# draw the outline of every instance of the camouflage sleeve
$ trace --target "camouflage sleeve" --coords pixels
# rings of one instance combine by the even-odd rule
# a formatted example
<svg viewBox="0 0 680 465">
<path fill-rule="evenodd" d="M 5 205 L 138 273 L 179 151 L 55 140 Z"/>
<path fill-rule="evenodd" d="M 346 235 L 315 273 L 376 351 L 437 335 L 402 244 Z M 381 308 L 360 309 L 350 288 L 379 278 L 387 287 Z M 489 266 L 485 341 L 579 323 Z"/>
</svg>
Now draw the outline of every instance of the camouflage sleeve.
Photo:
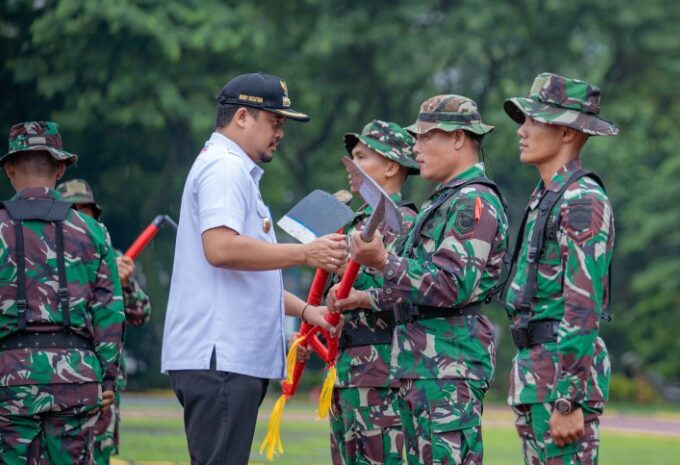
<svg viewBox="0 0 680 465">
<path fill-rule="evenodd" d="M 142 290 L 141 286 L 136 278 L 133 277 L 128 280 L 127 284 L 123 286 L 124 309 L 127 322 L 133 326 L 141 326 L 149 321 L 151 314 L 151 309 L 150 300 L 147 294 Z"/>
<path fill-rule="evenodd" d="M 108 232 L 105 232 L 106 240 L 94 285 L 94 299 L 91 306 L 94 333 L 95 351 L 102 367 L 103 379 L 103 390 L 114 390 L 116 385 L 116 378 L 119 371 L 122 348 L 122 337 L 125 318 L 123 306 L 123 296 L 114 253 Z"/>
<path fill-rule="evenodd" d="M 384 271 L 385 281 L 382 289 L 369 291 L 373 310 L 386 310 L 403 303 L 443 307 L 452 307 L 466 304 L 490 289 L 479 289 L 480 280 L 490 258 L 492 248 L 498 239 L 499 232 L 504 236 L 506 227 L 500 228 L 498 219 L 502 214 L 502 206 L 495 195 L 481 190 L 472 189 L 462 196 L 456 196 L 448 209 L 441 208 L 422 229 L 420 238 L 415 238 L 417 245 L 415 258 L 406 258 L 390 254 Z"/>
<path fill-rule="evenodd" d="M 405 236 L 412 226 L 416 217 L 416 212 L 407 206 L 403 206 L 400 208 L 402 215 L 402 234 L 398 235 L 385 230 L 381 231 L 384 237 L 384 243 L 385 247 L 388 252 L 394 252 L 401 240 L 405 239 Z M 370 269 L 362 266 L 360 271 L 354 283 L 353 288 L 360 290 L 378 289 L 383 287 L 383 279 L 382 274 L 378 270 Z"/>
<path fill-rule="evenodd" d="M 607 293 L 608 269 L 612 254 L 613 238 L 613 217 L 611 207 L 603 195 L 589 194 L 566 200 L 560 207 L 560 225 L 557 237 L 560 247 L 564 272 L 563 283 L 564 315 L 559 328 L 557 344 L 559 373 L 556 388 L 557 397 L 563 397 L 580 403 L 586 392 L 587 381 L 591 376 L 591 370 L 601 314 L 608 298 Z"/>
</svg>

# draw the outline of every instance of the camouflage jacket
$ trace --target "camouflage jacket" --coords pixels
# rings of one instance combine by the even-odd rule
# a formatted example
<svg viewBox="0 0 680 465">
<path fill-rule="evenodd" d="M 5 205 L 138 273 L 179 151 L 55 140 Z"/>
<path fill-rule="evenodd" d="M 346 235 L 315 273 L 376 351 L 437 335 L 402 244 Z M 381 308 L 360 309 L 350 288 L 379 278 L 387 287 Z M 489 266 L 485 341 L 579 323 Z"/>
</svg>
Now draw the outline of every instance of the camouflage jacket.
<svg viewBox="0 0 680 465">
<path fill-rule="evenodd" d="M 472 178 L 485 175 L 483 164 L 477 163 L 445 185 L 439 185 L 423 206 L 414 223 L 428 215 L 418 236 L 414 226 L 409 233 L 404 252 L 399 256 L 390 253 L 384 272 L 385 277 L 382 289 L 368 291 L 373 309 L 391 310 L 397 305 L 422 305 L 451 308 L 483 301 L 498 282 L 507 245 L 507 232 L 508 224 L 502 201 L 494 191 L 487 186 L 472 184 L 461 189 L 447 200 L 429 216 L 429 211 L 438 198 Z M 495 361 L 495 344 L 492 322 L 485 316 L 475 316 L 425 319 L 398 325 L 395 331 L 395 342 L 392 347 L 391 364 L 393 378 L 428 379 L 453 378 L 479 381 L 481 387 L 486 388 L 493 376 Z"/>
<path fill-rule="evenodd" d="M 124 302 L 124 310 L 127 324 L 134 326 L 141 326 L 149 321 L 151 314 L 151 308 L 149 296 L 143 290 L 136 276 L 133 274 L 126 284 L 122 286 Z M 122 251 L 115 249 L 116 257 L 123 256 Z"/>
<path fill-rule="evenodd" d="M 390 385 L 390 344 L 371 345 L 352 347 L 339 351 L 336 361 L 337 374 L 336 386 L 343 387 L 381 387 Z M 344 321 L 344 328 L 369 328 L 380 329 L 389 328 L 393 323 L 391 312 L 382 313 L 363 310 L 357 310 L 343 313 Z M 382 275 L 375 269 L 361 266 L 353 287 L 359 290 L 366 290 L 382 287 Z M 365 224 L 373 210 L 369 205 L 365 205 L 357 210 L 354 220 L 345 230 L 345 234 L 351 235 L 356 231 L 358 226 Z M 402 230 L 405 234 L 412 225 L 416 215 L 415 211 L 407 205 L 401 205 L 400 209 L 402 214 Z M 384 237 L 384 243 L 388 251 L 393 251 L 403 237 L 388 231 L 382 230 Z M 401 194 L 397 193 L 390 196 L 396 203 L 401 202 Z"/>
<path fill-rule="evenodd" d="M 126 325 L 141 326 L 145 324 L 149 321 L 151 314 L 151 307 L 149 298 L 142 288 L 135 274 L 122 287 L 124 303 L 124 309 Z M 127 370 L 125 360 L 125 353 L 120 360 L 121 367 L 117 379 L 117 386 L 119 391 L 125 390 L 127 382 Z M 115 251 L 116 257 L 124 255 L 121 251 L 117 249 Z M 124 340 L 127 333 L 125 329 L 124 336 Z"/>
<path fill-rule="evenodd" d="M 124 315 L 122 294 L 114 254 L 106 228 L 91 218 L 71 210 L 63 223 L 66 279 L 69 293 L 71 325 L 72 331 L 94 342 L 94 352 L 80 349 L 20 349 L 0 351 L 0 386 L 93 382 L 103 382 L 104 390 L 113 390 L 118 372 L 121 353 Z M 28 306 L 28 325 L 53 326 L 62 327 L 62 316 L 57 297 L 58 282 L 54 224 L 40 221 L 23 221 L 26 261 L 26 287 Z M 18 332 L 16 250 L 15 227 L 6 210 L 0 210 L 0 340 Z M 29 188 L 21 191 L 12 199 L 49 198 L 61 199 L 56 191 L 45 188 Z"/>
<path fill-rule="evenodd" d="M 614 225 L 612 208 L 605 192 L 594 180 L 584 177 L 570 185 L 551 213 L 545 230 L 555 230 L 555 235 L 546 234 L 544 253 L 538 260 L 537 277 L 531 303 L 531 321 L 552 319 L 560 321 L 557 341 L 519 350 L 514 359 L 510 377 L 509 404 L 515 404 L 550 402 L 561 396 L 580 403 L 605 401 L 608 395 L 610 367 L 606 348 L 598 333 L 600 316 L 608 303 L 608 270 L 612 255 L 614 242 Z M 527 282 L 527 246 L 538 212 L 537 206 L 546 190 L 559 191 L 568 179 L 581 165 L 578 159 L 562 167 L 552 178 L 546 189 L 540 181 L 530 198 L 529 213 L 515 270 L 508 284 L 505 302 L 507 312 L 514 321 L 519 318 L 517 307 Z"/>
</svg>

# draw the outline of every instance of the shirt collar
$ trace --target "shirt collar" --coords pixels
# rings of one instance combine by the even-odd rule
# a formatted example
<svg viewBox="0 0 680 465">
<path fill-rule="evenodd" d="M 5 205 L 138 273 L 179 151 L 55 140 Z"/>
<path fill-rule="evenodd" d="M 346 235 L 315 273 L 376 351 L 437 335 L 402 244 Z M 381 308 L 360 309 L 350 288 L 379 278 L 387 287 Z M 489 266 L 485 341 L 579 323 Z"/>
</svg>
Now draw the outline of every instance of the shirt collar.
<svg viewBox="0 0 680 465">
<path fill-rule="evenodd" d="M 369 204 L 365 203 L 355 212 L 355 217 L 364 216 L 368 216 L 373 212 L 373 208 Z M 401 192 L 397 192 L 390 195 L 389 194 L 389 198 L 396 203 L 400 202 L 402 200 L 402 196 Z"/>
<path fill-rule="evenodd" d="M 264 172 L 262 168 L 257 165 L 244 151 L 238 144 L 229 138 L 222 134 L 217 132 L 213 132 L 210 138 L 206 143 L 206 147 L 213 144 L 220 145 L 228 149 L 230 153 L 236 156 L 244 162 L 249 172 L 253 178 L 258 184 Z"/>
<path fill-rule="evenodd" d="M 454 188 L 475 177 L 486 176 L 485 171 L 484 162 L 477 162 L 445 184 L 438 184 L 434 191 L 437 192 L 445 188 Z"/>
<path fill-rule="evenodd" d="M 540 200 L 540 199 L 545 191 L 549 191 L 558 192 L 562 189 L 573 173 L 582 167 L 579 157 L 571 160 L 560 168 L 551 178 L 546 188 L 543 181 L 539 181 L 530 198 L 530 208 L 535 208 Z"/>
<path fill-rule="evenodd" d="M 33 187 L 31 188 L 26 188 L 16 193 L 12 200 L 29 199 L 48 199 L 63 200 L 59 193 L 55 190 L 47 187 Z"/>
</svg>

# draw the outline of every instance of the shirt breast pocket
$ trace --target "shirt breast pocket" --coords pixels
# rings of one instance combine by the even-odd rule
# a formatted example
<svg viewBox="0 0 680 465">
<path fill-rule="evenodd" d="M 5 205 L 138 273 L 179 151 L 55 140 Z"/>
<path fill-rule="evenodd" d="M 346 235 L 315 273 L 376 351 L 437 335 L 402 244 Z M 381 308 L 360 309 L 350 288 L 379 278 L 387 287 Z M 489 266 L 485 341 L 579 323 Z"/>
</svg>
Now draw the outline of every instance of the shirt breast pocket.
<svg viewBox="0 0 680 465">
<path fill-rule="evenodd" d="M 429 255 L 434 253 L 440 240 L 443 230 L 444 221 L 440 214 L 434 214 L 423 227 L 420 232 L 421 237 L 417 239 L 419 246 L 423 248 L 425 252 Z"/>
</svg>

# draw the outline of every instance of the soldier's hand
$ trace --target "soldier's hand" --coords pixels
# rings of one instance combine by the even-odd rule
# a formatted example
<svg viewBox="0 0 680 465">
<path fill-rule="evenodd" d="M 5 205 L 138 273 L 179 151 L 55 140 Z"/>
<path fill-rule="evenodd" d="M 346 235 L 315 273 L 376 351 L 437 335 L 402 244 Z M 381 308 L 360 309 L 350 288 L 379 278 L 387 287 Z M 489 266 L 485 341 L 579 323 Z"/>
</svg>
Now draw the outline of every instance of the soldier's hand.
<svg viewBox="0 0 680 465">
<path fill-rule="evenodd" d="M 325 317 L 329 310 L 326 306 L 318 306 L 320 307 L 310 305 L 305 312 L 305 321 L 311 325 L 318 326 L 327 330 L 332 336 L 336 334 L 341 323 L 342 319 L 340 317 L 340 322 L 335 327 L 326 321 Z"/>
<path fill-rule="evenodd" d="M 120 256 L 116 258 L 118 272 L 122 285 L 126 285 L 135 270 L 135 266 L 134 262 L 131 258 L 124 256 Z"/>
<path fill-rule="evenodd" d="M 312 352 L 312 349 L 302 343 L 297 346 L 296 351 L 296 361 L 304 361 L 308 360 Z M 288 339 L 288 343 L 289 347 L 292 345 L 299 336 L 299 332 L 295 332 L 290 335 Z"/>
<path fill-rule="evenodd" d="M 550 432 L 554 442 L 559 447 L 564 447 L 582 437 L 585 433 L 584 417 L 581 407 L 575 409 L 567 415 L 560 414 L 555 408 L 552 413 L 550 420 Z"/>
<path fill-rule="evenodd" d="M 114 401 L 114 391 L 106 390 L 108 391 L 103 391 L 102 396 L 102 410 L 106 410 L 110 408 Z"/>
<path fill-rule="evenodd" d="M 362 265 L 375 268 L 383 272 L 386 265 L 388 255 L 383 243 L 383 237 L 380 232 L 376 231 L 371 241 L 365 243 L 362 239 L 359 232 L 355 232 L 352 236 L 351 245 L 351 252 L 353 260 Z"/>
<path fill-rule="evenodd" d="M 359 291 L 352 288 L 348 296 L 343 299 L 338 299 L 336 293 L 340 285 L 339 283 L 331 287 L 326 298 L 326 303 L 330 311 L 341 311 L 352 310 L 358 308 L 365 308 L 370 307 L 370 301 L 368 297 L 368 293 L 364 291 Z"/>
<path fill-rule="evenodd" d="M 335 273 L 347 262 L 348 255 L 345 236 L 340 234 L 330 234 L 303 245 L 305 256 L 305 261 L 307 265 L 313 268 L 320 268 L 330 272 Z"/>
</svg>

